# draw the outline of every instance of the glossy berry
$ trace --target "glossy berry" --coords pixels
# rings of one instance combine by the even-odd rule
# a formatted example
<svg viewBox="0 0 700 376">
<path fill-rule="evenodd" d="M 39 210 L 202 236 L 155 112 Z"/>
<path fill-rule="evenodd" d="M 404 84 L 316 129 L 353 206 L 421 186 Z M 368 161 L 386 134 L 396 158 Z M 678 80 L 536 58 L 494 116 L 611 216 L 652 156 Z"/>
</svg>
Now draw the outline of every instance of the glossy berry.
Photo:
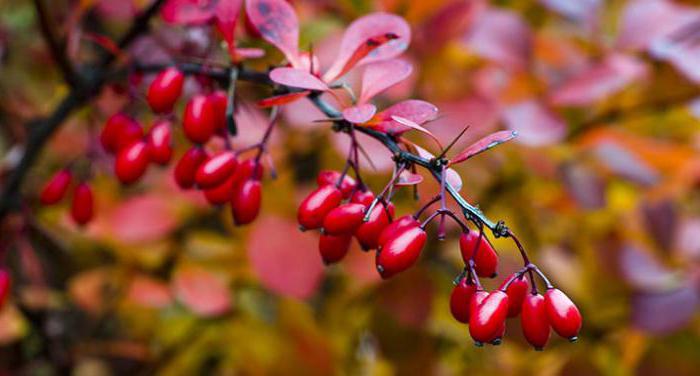
<svg viewBox="0 0 700 376">
<path fill-rule="evenodd" d="M 394 221 L 390 224 L 382 231 L 378 240 L 378 246 L 381 247 L 385 245 L 389 240 L 394 238 L 401 233 L 411 228 L 418 227 L 420 224 L 418 220 L 411 215 L 405 215 Z"/>
<path fill-rule="evenodd" d="M 468 264 L 476 247 L 476 256 L 474 256 L 475 268 L 476 272 L 479 277 L 495 277 L 498 264 L 498 257 L 495 251 L 486 238 L 485 235 L 480 239 L 480 232 L 473 230 L 462 234 L 459 241 L 460 248 L 463 260 Z M 479 246 L 475 247 L 478 241 Z"/>
<path fill-rule="evenodd" d="M 215 205 L 222 205 L 227 203 L 231 201 L 234 193 L 234 177 L 233 175 L 225 181 L 217 186 L 203 190 L 204 195 L 206 199 L 210 204 Z"/>
<path fill-rule="evenodd" d="M 181 95 L 184 81 L 184 74 L 174 67 L 169 67 L 159 73 L 151 83 L 148 89 L 147 96 L 147 100 L 152 110 L 157 113 L 166 113 L 171 112 L 175 104 Z"/>
<path fill-rule="evenodd" d="M 238 164 L 238 162 L 234 153 L 230 151 L 224 151 L 213 156 L 201 164 L 197 170 L 195 177 L 195 181 L 200 188 L 209 188 L 217 186 L 225 182 L 228 178 L 232 176 Z"/>
<path fill-rule="evenodd" d="M 511 283 L 506 291 L 508 295 L 509 299 L 509 304 L 508 317 L 515 317 L 520 313 L 522 304 L 525 299 L 526 295 L 528 295 L 529 285 L 525 277 L 521 276 L 520 278 L 516 279 Z M 515 274 L 513 274 L 504 280 L 499 289 L 503 287 Z"/>
<path fill-rule="evenodd" d="M 300 204 L 297 215 L 298 222 L 302 228 L 306 230 L 310 229 L 314 229 L 322 227 L 325 216 L 332 210 L 339 205 L 342 199 L 342 192 L 333 185 L 326 185 L 318 188 L 307 196 L 304 201 Z"/>
<path fill-rule="evenodd" d="M 150 159 L 147 144 L 141 141 L 142 142 L 137 142 L 121 150 L 117 155 L 115 162 L 115 174 L 122 184 L 130 184 L 135 182 L 142 177 L 146 170 L 150 161 Z"/>
<path fill-rule="evenodd" d="M 502 326 L 504 325 L 508 310 L 508 294 L 499 290 L 497 290 L 487 295 L 480 304 L 476 304 L 472 312 L 469 323 L 469 329 L 471 337 L 478 343 L 485 343 L 490 342 L 498 337 L 501 333 Z"/>
<path fill-rule="evenodd" d="M 329 264 L 337 262 L 343 259 L 347 253 L 349 249 L 352 238 L 352 235 L 333 235 L 321 234 L 319 241 L 319 251 L 325 264 Z"/>
<path fill-rule="evenodd" d="M 141 126 L 136 120 L 125 114 L 121 113 L 117 113 L 108 119 L 100 134 L 100 141 L 104 149 L 111 153 L 115 153 L 139 140 L 143 137 L 143 130 Z"/>
<path fill-rule="evenodd" d="M 376 205 L 372 211 L 367 222 L 362 223 L 355 232 L 355 235 L 361 246 L 364 250 L 375 249 L 379 248 L 379 239 L 381 234 L 386 227 L 389 226 L 391 219 L 391 213 L 393 210 L 393 204 L 387 211 L 381 203 Z"/>
<path fill-rule="evenodd" d="M 476 291 L 476 284 L 467 284 L 467 278 L 462 278 L 458 284 L 454 286 L 453 290 L 450 296 L 450 311 L 453 317 L 458 321 L 464 323 L 468 323 L 470 314 L 470 305 L 472 296 Z"/>
<path fill-rule="evenodd" d="M 11 276 L 8 270 L 4 268 L 0 268 L 0 309 L 4 306 L 10 294 L 11 290 L 12 283 Z"/>
<path fill-rule="evenodd" d="M 363 191 L 361 190 L 357 190 L 352 194 L 351 198 L 351 202 L 358 203 L 362 204 L 368 207 L 369 207 L 375 198 L 375 194 L 368 190 Z"/>
<path fill-rule="evenodd" d="M 217 90 L 209 95 L 209 100 L 213 103 L 215 112 L 215 125 L 217 130 L 221 130 L 226 128 L 226 111 L 227 107 L 228 97 L 226 92 L 222 90 Z"/>
<path fill-rule="evenodd" d="M 91 187 L 86 183 L 79 183 L 75 188 L 73 194 L 71 210 L 71 216 L 75 223 L 79 225 L 85 225 L 93 218 L 94 210 L 94 200 Z"/>
<path fill-rule="evenodd" d="M 357 203 L 345 203 L 331 210 L 325 217 L 323 223 L 323 227 L 324 233 L 331 235 L 351 234 L 362 224 L 366 209 L 365 205 Z"/>
<path fill-rule="evenodd" d="M 176 165 L 174 171 L 174 178 L 179 187 L 183 189 L 188 189 L 194 186 L 195 180 L 195 176 L 199 167 L 208 157 L 208 156 L 205 150 L 197 146 L 193 146 L 182 156 Z"/>
<path fill-rule="evenodd" d="M 418 259 L 427 239 L 427 235 L 423 229 L 419 227 L 413 227 L 407 229 L 388 240 L 377 254 L 376 261 L 376 266 L 382 278 L 388 278 L 411 267 Z"/>
<path fill-rule="evenodd" d="M 170 161 L 173 154 L 171 125 L 169 121 L 162 120 L 155 123 L 147 135 L 147 142 L 149 157 L 152 162 L 162 165 L 167 165 Z"/>
<path fill-rule="evenodd" d="M 40 194 L 40 202 L 44 205 L 51 205 L 61 201 L 68 189 L 72 179 L 72 175 L 69 169 L 62 169 L 52 176 L 50 180 L 44 186 Z"/>
<path fill-rule="evenodd" d="M 572 301 L 559 289 L 549 288 L 545 294 L 545 305 L 549 322 L 553 329 L 562 337 L 567 338 L 571 341 L 575 341 L 582 325 L 582 318 L 578 309 Z"/>
<path fill-rule="evenodd" d="M 233 218 L 236 225 L 244 225 L 250 223 L 257 218 L 260 210 L 262 197 L 261 186 L 261 181 L 254 179 L 248 179 L 241 185 L 235 189 L 231 203 Z"/>
<path fill-rule="evenodd" d="M 545 298 L 539 294 L 527 294 L 522 305 L 521 322 L 522 329 L 525 339 L 537 350 L 542 350 L 547 343 L 550 337 L 550 325 L 547 316 Z"/>
<path fill-rule="evenodd" d="M 207 142 L 212 136 L 216 129 L 216 110 L 214 105 L 210 99 L 204 95 L 200 94 L 191 98 L 186 105 L 183 118 L 183 130 L 186 137 L 194 143 L 203 144 Z"/>
<path fill-rule="evenodd" d="M 263 165 L 253 158 L 247 159 L 239 163 L 234 172 L 233 177 L 233 181 L 234 185 L 238 185 L 248 179 L 252 178 L 257 180 L 261 180 L 263 175 L 264 170 Z"/>
<path fill-rule="evenodd" d="M 342 193 L 344 198 L 349 198 L 356 185 L 356 181 L 350 176 L 346 174 L 341 182 L 340 179 L 341 173 L 337 171 L 331 170 L 324 170 L 318 173 L 317 180 L 317 185 L 320 187 L 326 185 L 334 185 L 338 186 Z M 339 187 L 338 184 L 339 180 L 340 182 Z"/>
</svg>

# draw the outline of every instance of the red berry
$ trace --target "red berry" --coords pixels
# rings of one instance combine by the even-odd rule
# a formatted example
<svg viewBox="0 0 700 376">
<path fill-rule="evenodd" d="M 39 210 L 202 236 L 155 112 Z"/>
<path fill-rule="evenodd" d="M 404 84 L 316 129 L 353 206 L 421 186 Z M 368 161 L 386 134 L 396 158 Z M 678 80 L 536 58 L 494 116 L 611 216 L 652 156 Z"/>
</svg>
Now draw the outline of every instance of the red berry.
<svg viewBox="0 0 700 376">
<path fill-rule="evenodd" d="M 152 110 L 157 113 L 167 113 L 172 111 L 174 105 L 181 95 L 184 81 L 184 75 L 175 67 L 169 67 L 159 73 L 151 83 L 147 93 L 147 100 Z"/>
<path fill-rule="evenodd" d="M 320 187 L 326 185 L 337 185 L 340 180 L 341 174 L 340 172 L 331 170 L 322 170 L 317 177 L 317 185 Z M 356 185 L 356 181 L 350 176 L 346 174 L 340 184 L 339 188 L 343 194 L 343 198 L 349 198 Z"/>
<path fill-rule="evenodd" d="M 359 190 L 353 193 L 351 198 L 351 202 L 358 203 L 362 204 L 369 207 L 375 198 L 375 194 L 368 190 L 363 191 Z"/>
<path fill-rule="evenodd" d="M 324 232 L 330 235 L 352 234 L 363 222 L 366 208 L 365 205 L 356 203 L 346 203 L 332 209 L 325 217 L 323 223 L 323 228 Z"/>
<path fill-rule="evenodd" d="M 417 227 L 421 224 L 411 215 L 405 215 L 394 221 L 390 224 L 382 231 L 378 240 L 378 246 L 382 247 L 391 239 L 395 237 L 401 233 L 411 228 Z"/>
<path fill-rule="evenodd" d="M 418 259 L 427 239 L 427 235 L 423 229 L 419 227 L 412 227 L 398 234 L 386 242 L 377 254 L 376 261 L 377 270 L 383 278 L 388 278 L 411 267 Z"/>
<path fill-rule="evenodd" d="M 297 219 L 302 229 L 314 229 L 322 227 L 324 219 L 331 210 L 339 205 L 342 199 L 342 192 L 333 185 L 326 185 L 318 188 L 314 191 L 310 193 L 300 205 L 298 211 Z"/>
<path fill-rule="evenodd" d="M 65 195 L 70 184 L 72 177 L 70 170 L 66 169 L 62 169 L 52 176 L 50 180 L 46 184 L 42 190 L 40 196 L 40 200 L 43 205 L 51 205 L 60 201 Z"/>
<path fill-rule="evenodd" d="M 172 142 L 172 136 L 171 125 L 169 121 L 162 120 L 157 122 L 151 129 L 147 137 L 147 143 L 150 160 L 161 165 L 168 165 L 173 153 Z"/>
<path fill-rule="evenodd" d="M 479 277 L 495 277 L 498 264 L 498 257 L 495 251 L 486 238 L 485 235 L 480 238 L 480 232 L 473 230 L 461 235 L 459 242 L 461 252 L 464 262 L 468 264 L 475 249 L 477 248 L 474 258 L 476 272 Z M 479 240 L 478 247 L 474 247 Z"/>
<path fill-rule="evenodd" d="M 234 173 L 233 177 L 234 181 L 234 185 L 238 185 L 248 179 L 252 178 L 258 180 L 262 179 L 263 173 L 263 165 L 253 158 L 247 159 L 239 163 Z"/>
<path fill-rule="evenodd" d="M 85 225 L 93 218 L 94 208 L 94 200 L 92 190 L 89 184 L 83 182 L 78 184 L 74 190 L 71 209 L 71 216 L 76 223 L 80 225 Z"/>
<path fill-rule="evenodd" d="M 547 343 L 550 337 L 550 327 L 547 315 L 545 299 L 541 294 L 527 294 L 522 306 L 521 323 L 523 333 L 527 341 L 537 350 L 542 350 Z"/>
<path fill-rule="evenodd" d="M 524 301 L 529 289 L 529 285 L 525 277 L 521 275 L 521 277 L 514 280 L 510 285 L 506 291 L 508 295 L 509 299 L 509 304 L 508 317 L 515 317 L 520 313 L 523 302 Z M 499 289 L 503 287 L 515 274 L 514 274 L 504 280 Z"/>
<path fill-rule="evenodd" d="M 143 130 L 141 126 L 136 120 L 125 114 L 121 113 L 117 113 L 109 118 L 104 126 L 100 135 L 100 141 L 104 149 L 111 153 L 116 153 L 122 149 L 141 139 L 143 136 Z"/>
<path fill-rule="evenodd" d="M 209 188 L 217 186 L 223 183 L 227 179 L 232 176 L 238 164 L 238 162 L 234 153 L 230 151 L 225 151 L 213 156 L 199 166 L 196 173 L 195 180 L 197 184 L 200 188 Z"/>
<path fill-rule="evenodd" d="M 558 289 L 550 288 L 545 294 L 545 299 L 547 315 L 549 322 L 554 330 L 562 337 L 567 338 L 571 341 L 575 341 L 582 325 L 582 317 L 577 307 L 563 292 Z"/>
<path fill-rule="evenodd" d="M 470 305 L 471 299 L 477 288 L 475 284 L 468 284 L 466 278 L 462 278 L 460 282 L 455 286 L 450 296 L 450 310 L 454 318 L 458 321 L 464 323 L 469 323 Z"/>
<path fill-rule="evenodd" d="M 11 291 L 11 287 L 12 283 L 11 276 L 8 270 L 4 268 L 0 268 L 0 310 L 6 302 Z"/>
<path fill-rule="evenodd" d="M 469 329 L 471 337 L 478 343 L 485 343 L 490 342 L 495 339 L 500 335 L 502 326 L 504 325 L 508 310 L 508 294 L 499 290 L 497 290 L 487 295 L 480 304 L 477 303 L 470 318 Z"/>
<path fill-rule="evenodd" d="M 183 118 L 183 131 L 188 139 L 195 143 L 204 144 L 212 137 L 216 129 L 216 110 L 214 104 L 207 96 L 199 94 L 191 98 L 188 102 L 186 106 Z"/>
<path fill-rule="evenodd" d="M 129 184 L 133 183 L 142 177 L 146 170 L 150 161 L 147 144 L 144 141 L 134 143 L 130 146 L 123 149 L 118 153 L 115 162 L 115 173 L 119 180 L 124 184 Z"/>
<path fill-rule="evenodd" d="M 249 223 L 256 219 L 260 210 L 262 197 L 261 186 L 261 181 L 254 179 L 249 179 L 234 190 L 234 194 L 231 203 L 232 212 L 235 224 L 238 225 L 244 225 Z"/>
<path fill-rule="evenodd" d="M 195 176 L 200 165 L 208 158 L 208 154 L 201 148 L 197 146 L 193 146 L 182 156 L 176 165 L 174 171 L 174 177 L 177 184 L 183 189 L 189 189 L 195 184 Z"/>
<path fill-rule="evenodd" d="M 215 114 L 216 129 L 218 130 L 226 128 L 226 111 L 227 107 L 228 97 L 226 92 L 222 90 L 217 90 L 210 94 L 209 97 L 210 101 L 214 104 Z"/>
<path fill-rule="evenodd" d="M 225 181 L 219 185 L 214 187 L 203 190 L 205 197 L 208 202 L 213 205 L 222 205 L 231 201 L 234 193 L 234 177 L 233 175 Z"/>
<path fill-rule="evenodd" d="M 333 235 L 321 234 L 319 241 L 319 251 L 325 264 L 329 264 L 337 262 L 344 258 L 349 249 L 352 238 L 352 236 L 346 234 L 337 236 Z"/>
<path fill-rule="evenodd" d="M 355 232 L 355 235 L 359 242 L 362 248 L 367 250 L 372 249 L 377 249 L 379 246 L 379 238 L 385 228 L 390 225 L 392 211 L 390 206 L 388 215 L 384 206 L 381 204 L 376 205 L 372 211 L 367 222 L 362 223 Z"/>
</svg>

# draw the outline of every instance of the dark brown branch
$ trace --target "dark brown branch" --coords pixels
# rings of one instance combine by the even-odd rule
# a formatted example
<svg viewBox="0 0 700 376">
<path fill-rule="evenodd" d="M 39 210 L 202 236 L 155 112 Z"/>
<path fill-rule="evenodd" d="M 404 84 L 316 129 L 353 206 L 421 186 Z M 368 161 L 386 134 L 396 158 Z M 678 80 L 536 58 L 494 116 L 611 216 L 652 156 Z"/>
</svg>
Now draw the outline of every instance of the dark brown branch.
<svg viewBox="0 0 700 376">
<path fill-rule="evenodd" d="M 53 24 L 47 11 L 43 0 L 34 0 L 34 5 L 38 19 L 39 27 L 53 59 L 58 66 L 62 73 L 66 83 L 72 87 L 79 86 L 80 84 L 80 77 L 76 73 L 66 54 L 65 48 L 65 44 L 60 42 L 59 41 L 53 28 Z"/>
</svg>

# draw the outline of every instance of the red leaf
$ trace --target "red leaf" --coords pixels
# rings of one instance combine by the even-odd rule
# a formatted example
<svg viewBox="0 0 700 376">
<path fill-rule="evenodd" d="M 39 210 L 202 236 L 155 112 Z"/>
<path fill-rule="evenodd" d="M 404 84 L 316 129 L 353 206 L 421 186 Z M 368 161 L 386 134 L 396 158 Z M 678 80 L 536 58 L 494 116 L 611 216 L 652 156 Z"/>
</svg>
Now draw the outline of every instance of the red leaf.
<svg viewBox="0 0 700 376">
<path fill-rule="evenodd" d="M 161 16 L 164 21 L 168 23 L 180 25 L 191 25 L 207 23 L 214 17 L 217 7 L 218 0 L 168 0 L 163 6 L 161 10 Z"/>
<path fill-rule="evenodd" d="M 510 11 L 490 9 L 479 16 L 471 32 L 467 34 L 466 43 L 476 54 L 506 67 L 516 69 L 524 67 L 530 57 L 532 45 L 531 31 L 518 14 Z"/>
<path fill-rule="evenodd" d="M 135 244 L 139 244 L 154 241 L 161 239 L 178 225 L 177 205 L 167 197 L 155 193 L 152 194 L 134 197 L 127 200 L 105 215 L 98 222 L 97 229 L 106 236 L 112 237 L 119 242 Z"/>
<path fill-rule="evenodd" d="M 399 83 L 408 77 L 412 71 L 412 65 L 402 60 L 392 59 L 367 65 L 362 77 L 362 89 L 358 103 L 365 103 L 381 92 Z"/>
<path fill-rule="evenodd" d="M 372 104 L 363 104 L 355 106 L 344 109 L 342 113 L 344 119 L 352 123 L 359 124 L 365 123 L 371 119 L 374 115 L 376 111 L 376 107 Z"/>
<path fill-rule="evenodd" d="M 700 15 L 700 9 L 686 6 L 665 0 L 655 1 L 632 1 L 628 2 L 622 14 L 620 30 L 617 42 L 617 47 L 627 49 L 645 49 L 651 46 L 654 40 L 668 36 L 672 32 L 697 20 Z"/>
<path fill-rule="evenodd" d="M 535 146 L 548 145 L 559 141 L 566 135 L 566 124 L 559 117 L 537 100 L 527 100 L 502 109 L 502 115 L 507 127 L 513 131 L 517 131 L 519 136 L 518 141 L 528 145 Z"/>
<path fill-rule="evenodd" d="M 500 144 L 511 140 L 517 136 L 517 131 L 498 131 L 483 138 L 471 145 L 461 152 L 450 161 L 450 164 L 454 165 L 465 161 L 475 156 Z"/>
<path fill-rule="evenodd" d="M 269 75 L 272 81 L 287 86 L 296 88 L 323 91 L 329 90 L 328 85 L 315 76 L 308 72 L 300 69 L 285 67 L 281 68 L 277 68 L 271 71 Z"/>
<path fill-rule="evenodd" d="M 423 181 L 423 176 L 411 172 L 406 170 L 404 170 L 399 177 L 395 185 L 400 186 L 406 186 L 417 185 Z"/>
<path fill-rule="evenodd" d="M 248 238 L 248 254 L 253 270 L 265 287 L 281 295 L 294 297 L 302 299 L 310 297 L 318 288 L 323 272 L 323 266 L 317 251 L 318 236 L 310 232 L 300 232 L 295 223 L 288 220 L 272 216 L 266 216 L 258 219 L 254 224 Z"/>
<path fill-rule="evenodd" d="M 290 103 L 307 96 L 310 94 L 310 91 L 301 91 L 299 92 L 289 93 L 271 97 L 262 100 L 257 103 L 258 107 L 266 108 L 274 106 L 278 106 Z"/>
<path fill-rule="evenodd" d="M 360 65 L 392 58 L 402 53 L 409 46 L 411 35 L 410 27 L 404 19 L 396 15 L 378 12 L 357 19 L 349 26 L 344 35 L 340 47 L 340 51 L 334 63 L 324 76 L 324 81 L 331 82 L 340 77 L 355 65 Z M 381 46 L 368 46 L 367 43 L 370 39 L 389 35 L 394 36 L 393 40 L 384 40 Z"/>
<path fill-rule="evenodd" d="M 276 47 L 283 53 L 292 66 L 299 67 L 300 63 L 298 55 L 299 26 L 296 14 L 292 6 L 284 0 L 246 0 L 246 13 L 251 23 L 257 30 L 261 34 L 262 38 Z"/>
<path fill-rule="evenodd" d="M 487 8 L 488 4 L 486 0 L 453 0 L 451 1 L 444 1 L 440 8 L 426 20 L 421 23 L 416 33 L 416 43 L 420 49 L 428 55 L 435 53 L 441 49 L 448 43 L 461 37 L 471 29 L 474 23 L 483 12 Z"/>
<path fill-rule="evenodd" d="M 435 118 L 438 111 L 437 107 L 430 103 L 419 100 L 408 100 L 398 103 L 388 108 L 376 115 L 368 125 L 371 127 L 386 133 L 397 135 L 412 129 L 392 119 L 392 116 L 398 116 L 402 118 L 410 120 L 417 124 L 422 124 Z"/>
<path fill-rule="evenodd" d="M 216 12 L 215 16 L 217 29 L 220 31 L 224 39 L 227 43 L 229 51 L 233 58 L 234 54 L 235 49 L 234 32 L 236 27 L 236 23 L 239 15 L 243 0 L 219 0 L 216 8 Z"/>
<path fill-rule="evenodd" d="M 610 96 L 644 75 L 647 69 L 643 62 L 633 57 L 619 54 L 614 54 L 609 56 L 601 63 L 591 67 L 568 81 L 562 86 L 553 91 L 550 102 L 555 105 L 572 106 L 585 106 Z"/>
<path fill-rule="evenodd" d="M 159 308 L 163 308 L 169 305 L 172 301 L 172 296 L 168 287 L 165 283 L 145 275 L 135 275 L 130 283 L 127 294 L 128 300 L 146 307 Z"/>
<path fill-rule="evenodd" d="M 204 317 L 213 317 L 221 315 L 229 311 L 231 307 L 231 295 L 225 282 L 211 272 L 203 268 L 199 267 L 189 266 L 177 270 L 172 280 L 172 287 L 177 298 L 181 302 L 197 315 Z"/>
<path fill-rule="evenodd" d="M 416 130 L 432 138 L 437 144 L 441 149 L 442 146 L 439 140 L 428 130 L 413 121 L 399 116 L 393 115 L 392 119 L 397 122 L 412 129 Z"/>
</svg>

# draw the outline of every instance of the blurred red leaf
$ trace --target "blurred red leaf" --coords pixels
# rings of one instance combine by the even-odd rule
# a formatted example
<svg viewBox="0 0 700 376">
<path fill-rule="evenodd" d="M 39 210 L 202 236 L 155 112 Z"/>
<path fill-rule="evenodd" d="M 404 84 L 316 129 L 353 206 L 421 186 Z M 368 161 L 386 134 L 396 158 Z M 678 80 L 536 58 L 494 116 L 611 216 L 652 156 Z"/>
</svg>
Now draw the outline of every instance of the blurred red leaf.
<svg viewBox="0 0 700 376">
<path fill-rule="evenodd" d="M 399 83 L 408 77 L 412 71 L 412 65 L 402 60 L 396 59 L 392 59 L 370 64 L 365 68 L 362 78 L 362 88 L 358 103 L 365 103 L 378 94 Z"/>
<path fill-rule="evenodd" d="M 408 119 L 418 124 L 423 124 L 428 121 L 432 120 L 437 116 L 438 110 L 436 106 L 427 102 L 419 100 L 406 100 L 393 105 L 377 114 L 368 125 L 371 127 L 386 133 L 398 135 L 412 129 L 392 119 L 392 116 L 398 116 L 402 118 Z"/>
<path fill-rule="evenodd" d="M 191 266 L 188 266 L 177 269 L 171 281 L 173 291 L 178 300 L 194 313 L 203 317 L 212 317 L 219 316 L 229 311 L 232 303 L 231 299 L 231 295 L 227 285 L 217 276 L 213 273 L 201 267 Z"/>
<path fill-rule="evenodd" d="M 274 106 L 280 106 L 286 104 L 291 103 L 310 94 L 310 91 L 299 91 L 301 92 L 296 92 L 274 96 L 272 97 L 266 98 L 257 102 L 257 105 L 262 108 L 266 108 Z"/>
<path fill-rule="evenodd" d="M 611 54 L 601 62 L 588 68 L 576 76 L 571 78 L 563 85 L 553 90 L 550 99 L 552 104 L 562 106 L 585 106 L 605 98 L 617 92 L 645 75 L 647 71 L 646 65 L 639 59 L 629 56 L 618 54 Z"/>
<path fill-rule="evenodd" d="M 352 123 L 359 124 L 364 123 L 368 121 L 373 117 L 376 112 L 376 105 L 366 103 L 344 109 L 342 113 L 344 119 Z"/>
<path fill-rule="evenodd" d="M 340 77 L 352 67 L 392 58 L 397 56 L 405 50 L 410 42 L 411 34 L 410 27 L 403 18 L 392 14 L 378 12 L 361 17 L 349 25 L 344 34 L 336 60 L 323 77 L 324 81 L 330 82 Z M 371 54 L 360 59 L 354 64 L 349 64 L 355 55 L 369 39 L 388 34 L 395 35 L 396 39 L 390 40 L 373 50 Z"/>
<path fill-rule="evenodd" d="M 243 0 L 219 0 L 215 12 L 215 17 L 217 29 L 218 29 L 227 43 L 230 53 L 233 54 L 235 50 L 235 45 L 234 34 L 238 17 L 240 12 Z"/>
<path fill-rule="evenodd" d="M 620 30 L 617 41 L 617 47 L 631 49 L 647 49 L 655 39 L 666 36 L 675 30 L 697 20 L 700 15 L 700 9 L 681 5 L 671 1 L 663 0 L 650 0 L 640 1 L 628 1 L 622 13 Z"/>
<path fill-rule="evenodd" d="M 290 63 L 295 67 L 299 67 L 300 63 L 298 52 L 299 30 L 299 25 L 297 17 L 293 7 L 284 0 L 246 0 L 246 14 L 251 23 L 257 30 L 261 34 L 262 38 L 276 47 L 282 52 Z"/>
<path fill-rule="evenodd" d="M 579 0 L 575 1 L 567 0 L 540 0 L 541 3 L 550 9 L 574 20 L 593 22 L 598 15 L 599 8 L 602 4 L 602 0 Z"/>
<path fill-rule="evenodd" d="M 127 292 L 127 299 L 142 306 L 154 308 L 163 308 L 171 304 L 172 300 L 172 296 L 169 288 L 166 283 L 150 277 L 146 275 L 136 275 L 132 279 Z"/>
<path fill-rule="evenodd" d="M 566 124 L 556 115 L 537 100 L 528 100 L 504 108 L 502 115 L 508 128 L 518 132 L 518 141 L 527 145 L 534 146 L 539 146 L 552 144 L 558 142 L 565 136 L 566 130 Z"/>
<path fill-rule="evenodd" d="M 432 16 L 419 26 L 419 30 L 416 34 L 417 43 L 419 47 L 429 53 L 439 50 L 447 43 L 463 35 L 468 32 L 474 23 L 483 13 L 487 6 L 487 2 L 483 0 L 454 0 L 445 5 Z"/>
<path fill-rule="evenodd" d="M 323 266 L 317 251 L 317 235 L 310 232 L 301 232 L 295 223 L 288 220 L 273 216 L 266 216 L 256 220 L 249 235 L 247 246 L 248 255 L 253 270 L 265 287 L 278 294 L 303 299 L 310 297 L 315 293 L 321 280 L 323 272 Z"/>
<path fill-rule="evenodd" d="M 476 21 L 472 30 L 466 36 L 464 41 L 478 55 L 511 69 L 522 69 L 527 63 L 531 55 L 532 43 L 532 38 L 530 29 L 517 13 L 493 8 L 482 13 Z"/>
<path fill-rule="evenodd" d="M 457 164 L 465 161 L 500 144 L 511 140 L 517 136 L 517 131 L 500 131 L 489 135 L 481 139 L 459 153 L 455 157 L 451 159 L 450 164 Z"/>
<path fill-rule="evenodd" d="M 269 75 L 272 80 L 277 83 L 296 88 L 321 91 L 325 91 L 329 90 L 328 86 L 318 78 L 310 73 L 300 69 L 285 67 L 277 68 L 271 71 Z"/>
<path fill-rule="evenodd" d="M 218 0 L 167 0 L 161 9 L 161 16 L 164 21 L 168 23 L 182 25 L 189 25 L 200 24 L 208 22 L 214 17 L 217 7 Z"/>
<path fill-rule="evenodd" d="M 166 196 L 153 193 L 151 194 L 130 198 L 121 203 L 114 209 L 104 215 L 104 236 L 111 237 L 120 242 L 135 244 L 158 240 L 162 238 L 175 228 L 178 224 L 177 205 Z M 99 223 L 103 223 L 101 218 Z"/>
</svg>

